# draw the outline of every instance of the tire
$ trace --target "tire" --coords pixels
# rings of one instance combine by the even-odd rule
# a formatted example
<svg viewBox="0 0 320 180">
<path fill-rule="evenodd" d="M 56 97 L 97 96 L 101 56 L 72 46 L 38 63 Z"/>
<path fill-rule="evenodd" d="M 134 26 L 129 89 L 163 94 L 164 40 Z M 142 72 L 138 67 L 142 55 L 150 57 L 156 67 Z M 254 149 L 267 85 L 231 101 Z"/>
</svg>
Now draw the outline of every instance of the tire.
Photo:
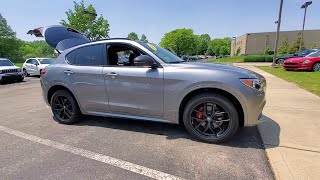
<svg viewBox="0 0 320 180">
<path fill-rule="evenodd" d="M 68 92 L 64 90 L 57 90 L 53 95 L 50 101 L 51 109 L 54 116 L 55 120 L 62 124 L 67 124 L 69 125 L 79 121 L 79 120 L 81 116 L 81 112 L 77 103 L 74 97 Z"/>
<path fill-rule="evenodd" d="M 30 75 L 30 73 L 29 75 L 26 69 L 23 69 L 23 74 L 25 77 L 29 77 Z"/>
<path fill-rule="evenodd" d="M 312 68 L 313 71 L 316 72 L 320 72 L 320 62 L 318 62 L 314 64 Z"/>
<path fill-rule="evenodd" d="M 202 141 L 210 143 L 220 143 L 228 141 L 237 131 L 239 128 L 239 118 L 238 113 L 235 107 L 231 101 L 225 97 L 221 95 L 212 93 L 203 93 L 205 94 L 200 94 L 191 99 L 186 106 L 183 115 L 183 122 L 186 129 L 192 136 Z M 202 106 L 204 107 L 205 102 L 207 107 L 211 107 L 215 111 L 211 111 L 211 114 L 219 114 L 219 116 L 211 117 L 208 121 L 208 117 L 206 117 L 202 111 L 201 119 L 197 114 L 197 119 L 194 118 L 195 113 L 200 113 L 199 111 L 195 111 L 195 109 Z M 201 133 L 201 127 L 205 131 Z M 209 125 L 209 129 L 205 130 Z M 218 129 L 217 126 L 218 124 L 220 124 Z M 210 130 L 212 134 L 210 136 Z"/>
<path fill-rule="evenodd" d="M 24 80 L 24 76 L 20 76 L 22 77 L 17 80 L 18 82 L 22 82 Z"/>
<path fill-rule="evenodd" d="M 284 59 L 279 59 L 278 61 L 277 59 L 277 64 L 282 66 L 284 62 Z"/>
</svg>

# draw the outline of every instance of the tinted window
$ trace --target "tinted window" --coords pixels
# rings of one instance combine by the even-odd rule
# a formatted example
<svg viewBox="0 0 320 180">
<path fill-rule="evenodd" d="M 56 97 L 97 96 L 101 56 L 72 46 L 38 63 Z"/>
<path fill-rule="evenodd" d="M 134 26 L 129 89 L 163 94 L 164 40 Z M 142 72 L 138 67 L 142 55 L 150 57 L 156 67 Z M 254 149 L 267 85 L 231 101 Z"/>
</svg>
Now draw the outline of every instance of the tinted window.
<svg viewBox="0 0 320 180">
<path fill-rule="evenodd" d="M 67 57 L 66 57 L 69 63 L 72 64 L 84 66 L 96 66 L 105 65 L 105 60 L 103 54 L 103 45 L 94 45 L 92 46 L 88 46 L 77 49 L 74 51 L 68 54 Z"/>
<path fill-rule="evenodd" d="M 31 63 L 31 60 L 30 59 L 25 62 L 27 63 Z"/>
<path fill-rule="evenodd" d="M 76 50 L 73 51 L 68 54 L 67 53 L 66 60 L 71 64 L 75 64 L 76 62 Z"/>
</svg>

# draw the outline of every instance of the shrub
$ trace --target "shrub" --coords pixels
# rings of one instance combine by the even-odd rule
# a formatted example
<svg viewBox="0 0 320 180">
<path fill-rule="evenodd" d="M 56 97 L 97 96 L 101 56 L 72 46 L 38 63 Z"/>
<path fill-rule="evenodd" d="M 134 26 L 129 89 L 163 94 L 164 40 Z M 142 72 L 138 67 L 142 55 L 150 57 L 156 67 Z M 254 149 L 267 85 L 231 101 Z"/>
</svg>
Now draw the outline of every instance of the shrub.
<svg viewBox="0 0 320 180">
<path fill-rule="evenodd" d="M 245 56 L 244 58 L 244 62 L 272 62 L 273 60 L 273 56 L 267 55 L 253 55 L 249 56 Z"/>
</svg>

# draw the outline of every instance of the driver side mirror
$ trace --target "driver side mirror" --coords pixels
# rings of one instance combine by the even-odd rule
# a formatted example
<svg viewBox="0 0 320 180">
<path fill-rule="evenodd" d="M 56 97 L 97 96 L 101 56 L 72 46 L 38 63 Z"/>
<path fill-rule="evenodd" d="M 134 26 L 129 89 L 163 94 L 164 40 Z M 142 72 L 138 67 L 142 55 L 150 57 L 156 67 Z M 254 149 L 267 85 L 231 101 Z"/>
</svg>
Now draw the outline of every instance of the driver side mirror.
<svg viewBox="0 0 320 180">
<path fill-rule="evenodd" d="M 133 60 L 136 67 L 137 66 L 144 66 L 153 68 L 157 68 L 159 66 L 156 63 L 150 56 L 146 55 L 141 55 L 137 57 Z"/>
</svg>

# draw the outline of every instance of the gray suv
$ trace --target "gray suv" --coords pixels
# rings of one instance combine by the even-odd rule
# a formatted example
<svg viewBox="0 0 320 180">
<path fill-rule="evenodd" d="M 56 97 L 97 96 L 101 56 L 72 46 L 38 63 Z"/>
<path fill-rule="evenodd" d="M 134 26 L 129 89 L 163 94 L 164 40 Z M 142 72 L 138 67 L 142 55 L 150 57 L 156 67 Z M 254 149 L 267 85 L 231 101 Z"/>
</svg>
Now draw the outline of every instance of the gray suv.
<svg viewBox="0 0 320 180">
<path fill-rule="evenodd" d="M 45 102 L 51 107 L 55 119 L 59 122 L 65 124 L 71 124 L 81 119 L 81 115 L 89 115 L 124 118 L 179 124 L 183 124 L 188 132 L 195 137 L 205 142 L 218 143 L 226 141 L 236 133 L 239 127 L 255 125 L 260 122 L 261 113 L 265 103 L 265 91 L 266 81 L 261 75 L 247 70 L 227 65 L 204 63 L 187 63 L 173 54 L 157 45 L 145 42 L 133 41 L 126 39 L 110 39 L 92 42 L 76 30 L 62 26 L 52 26 L 31 30 L 27 34 L 33 34 L 38 37 L 44 37 L 47 43 L 61 53 L 53 64 L 45 68 L 41 73 L 41 84 Z M 119 56 L 129 56 L 128 63 L 119 63 Z"/>
</svg>

